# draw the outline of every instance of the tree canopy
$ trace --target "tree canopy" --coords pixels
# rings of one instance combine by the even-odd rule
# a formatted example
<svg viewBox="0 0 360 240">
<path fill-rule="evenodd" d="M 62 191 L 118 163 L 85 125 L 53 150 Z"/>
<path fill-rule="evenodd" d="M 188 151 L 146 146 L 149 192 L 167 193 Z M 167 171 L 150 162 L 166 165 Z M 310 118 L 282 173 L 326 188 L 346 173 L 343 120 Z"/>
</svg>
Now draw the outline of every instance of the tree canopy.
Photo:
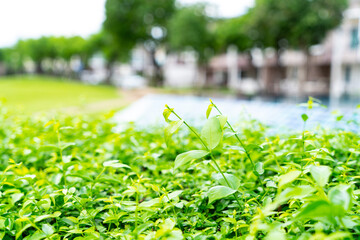
<svg viewBox="0 0 360 240">
<path fill-rule="evenodd" d="M 196 5 L 188 7 L 184 7 L 178 10 L 170 20 L 169 23 L 169 45 L 173 50 L 182 51 L 189 49 L 194 50 L 198 54 L 199 62 L 205 62 L 208 57 L 207 51 L 212 47 L 213 43 L 213 38 L 212 34 L 209 29 L 209 19 L 205 13 L 205 9 L 203 5 Z"/>
<path fill-rule="evenodd" d="M 162 41 L 165 39 L 167 31 L 166 26 L 167 26 L 167 22 L 175 11 L 175 0 L 158 0 L 154 1 L 142 0 L 107 0 L 105 5 L 106 13 L 106 19 L 104 23 L 104 27 L 109 33 L 113 34 L 116 40 L 122 45 L 132 48 L 137 43 L 144 43 L 148 41 L 157 42 Z"/>
<path fill-rule="evenodd" d="M 253 43 L 250 37 L 252 31 L 248 27 L 248 23 L 250 15 L 246 14 L 241 16 L 233 18 L 227 19 L 222 19 L 217 22 L 214 34 L 216 50 L 219 52 L 225 52 L 228 46 L 233 45 L 237 47 L 239 51 L 243 51 L 247 50 L 251 48 Z"/>
<path fill-rule="evenodd" d="M 290 1 L 286 0 L 257 0 L 255 6 L 249 13 L 251 17 L 249 23 L 250 27 L 256 31 L 252 36 L 257 45 L 261 47 L 271 47 L 278 49 L 288 46 L 294 48 L 300 48 L 304 49 L 312 45 L 319 44 L 324 38 L 329 30 L 334 28 L 342 21 L 342 14 L 347 6 L 347 0 L 294 0 Z"/>
</svg>

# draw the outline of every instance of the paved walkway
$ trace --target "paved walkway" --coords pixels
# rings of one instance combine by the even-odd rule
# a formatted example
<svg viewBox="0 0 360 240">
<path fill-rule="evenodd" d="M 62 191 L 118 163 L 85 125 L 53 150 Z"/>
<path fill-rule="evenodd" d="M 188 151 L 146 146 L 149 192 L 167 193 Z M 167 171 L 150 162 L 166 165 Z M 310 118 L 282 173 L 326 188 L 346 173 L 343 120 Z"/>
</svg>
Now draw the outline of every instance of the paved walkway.
<svg viewBox="0 0 360 240">
<path fill-rule="evenodd" d="M 139 126 L 143 126 L 165 124 L 162 113 L 165 103 L 176 110 L 175 111 L 185 119 L 195 125 L 201 125 L 205 118 L 205 113 L 209 102 L 209 98 L 190 96 L 167 95 L 151 94 L 142 98 L 115 115 L 115 120 L 120 123 L 133 122 Z M 301 114 L 306 113 L 306 108 L 296 106 L 295 104 L 275 103 L 265 102 L 214 98 L 213 101 L 228 118 L 230 122 L 235 123 L 244 119 L 256 119 L 281 131 L 294 130 L 301 130 L 303 125 Z M 345 127 L 344 121 L 340 122 L 335 122 L 335 116 L 331 114 L 331 110 L 322 107 L 313 109 L 309 114 L 309 119 L 307 124 L 308 128 L 312 128 L 320 124 L 325 127 Z M 345 114 L 345 120 L 354 116 L 349 110 Z M 213 114 L 216 112 L 213 108 Z"/>
</svg>

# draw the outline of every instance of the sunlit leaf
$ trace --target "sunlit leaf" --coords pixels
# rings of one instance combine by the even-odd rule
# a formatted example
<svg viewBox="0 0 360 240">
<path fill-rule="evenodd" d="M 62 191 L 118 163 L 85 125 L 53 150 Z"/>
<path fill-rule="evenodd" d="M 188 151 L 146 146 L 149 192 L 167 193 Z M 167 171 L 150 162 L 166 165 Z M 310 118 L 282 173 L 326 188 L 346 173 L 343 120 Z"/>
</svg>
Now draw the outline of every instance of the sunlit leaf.
<svg viewBox="0 0 360 240">
<path fill-rule="evenodd" d="M 178 155 L 175 160 L 175 164 L 174 168 L 176 169 L 188 164 L 189 163 L 194 160 L 196 160 L 200 158 L 205 157 L 209 152 L 202 150 L 192 150 Z"/>
<path fill-rule="evenodd" d="M 165 129 L 165 141 L 168 146 L 171 136 L 180 128 L 184 121 L 183 120 L 179 120 L 177 121 L 172 121 Z"/>
<path fill-rule="evenodd" d="M 105 161 L 103 164 L 104 167 L 120 168 L 129 168 L 130 170 L 130 166 L 127 165 L 119 162 L 119 160 L 111 160 L 109 161 Z"/>
<path fill-rule="evenodd" d="M 210 150 L 215 148 L 220 142 L 222 137 L 222 130 L 219 119 L 216 117 L 212 117 L 207 120 L 201 132 L 201 137 L 204 141 Z"/>
<path fill-rule="evenodd" d="M 237 190 L 240 186 L 240 180 L 235 176 L 231 174 L 225 173 L 224 172 L 225 179 L 226 177 L 227 183 L 225 180 L 222 174 L 220 173 L 218 173 L 213 176 L 216 181 L 218 181 L 221 185 L 232 188 L 232 189 Z"/>
<path fill-rule="evenodd" d="M 312 176 L 318 185 L 321 187 L 325 186 L 328 182 L 329 181 L 329 177 L 331 174 L 331 169 L 327 166 L 318 166 L 312 165 L 310 168 L 310 172 Z"/>
<path fill-rule="evenodd" d="M 210 188 L 207 194 L 207 195 L 209 198 L 209 204 L 219 199 L 221 199 L 225 198 L 230 195 L 236 192 L 237 191 L 229 187 L 223 186 L 216 186 L 211 188 Z"/>
<path fill-rule="evenodd" d="M 292 170 L 285 174 L 280 176 L 279 179 L 278 187 L 280 188 L 285 185 L 292 182 L 298 178 L 301 174 L 301 171 L 297 170 Z"/>
<path fill-rule="evenodd" d="M 214 104 L 210 103 L 207 109 L 206 114 L 206 118 L 209 118 L 209 116 L 212 110 L 213 106 L 213 105 Z"/>
</svg>

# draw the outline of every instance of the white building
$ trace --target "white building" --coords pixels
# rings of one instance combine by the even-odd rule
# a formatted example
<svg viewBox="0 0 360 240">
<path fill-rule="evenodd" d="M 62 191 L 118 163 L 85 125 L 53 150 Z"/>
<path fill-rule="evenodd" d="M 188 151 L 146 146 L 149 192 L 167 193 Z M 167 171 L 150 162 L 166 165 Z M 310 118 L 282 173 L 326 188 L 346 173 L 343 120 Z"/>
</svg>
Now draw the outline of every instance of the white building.
<svg viewBox="0 0 360 240">
<path fill-rule="evenodd" d="M 351 0 L 349 9 L 344 14 L 344 18 L 343 22 L 338 29 L 335 30 L 333 34 L 333 50 L 331 68 L 331 79 L 330 98 L 334 104 L 338 104 L 342 100 L 348 98 L 360 98 L 360 48 L 359 44 L 360 34 L 360 0 Z"/>
</svg>

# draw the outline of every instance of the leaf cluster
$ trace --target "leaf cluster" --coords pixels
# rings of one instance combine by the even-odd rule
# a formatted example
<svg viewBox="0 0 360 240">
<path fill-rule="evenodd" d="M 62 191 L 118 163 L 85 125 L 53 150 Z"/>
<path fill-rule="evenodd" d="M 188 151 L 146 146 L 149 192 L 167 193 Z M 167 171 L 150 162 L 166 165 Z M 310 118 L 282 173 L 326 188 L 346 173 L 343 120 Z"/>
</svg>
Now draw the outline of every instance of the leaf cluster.
<svg viewBox="0 0 360 240">
<path fill-rule="evenodd" d="M 175 110 L 169 107 L 164 113 L 170 127 L 166 128 L 166 143 L 163 129 L 156 127 L 144 129 L 138 129 L 131 125 L 116 133 L 110 116 L 93 117 L 81 116 L 74 117 L 60 116 L 53 118 L 46 116 L 21 117 L 10 115 L 4 106 L 0 111 L 0 238 L 7 239 L 224 239 L 354 239 L 360 238 L 359 195 L 359 134 L 338 129 L 329 130 L 318 128 L 311 131 L 288 133 L 278 135 L 270 134 L 267 127 L 253 120 L 231 125 L 212 101 L 206 115 L 208 119 L 201 129 L 193 128 L 185 119 L 177 119 Z"/>
</svg>

